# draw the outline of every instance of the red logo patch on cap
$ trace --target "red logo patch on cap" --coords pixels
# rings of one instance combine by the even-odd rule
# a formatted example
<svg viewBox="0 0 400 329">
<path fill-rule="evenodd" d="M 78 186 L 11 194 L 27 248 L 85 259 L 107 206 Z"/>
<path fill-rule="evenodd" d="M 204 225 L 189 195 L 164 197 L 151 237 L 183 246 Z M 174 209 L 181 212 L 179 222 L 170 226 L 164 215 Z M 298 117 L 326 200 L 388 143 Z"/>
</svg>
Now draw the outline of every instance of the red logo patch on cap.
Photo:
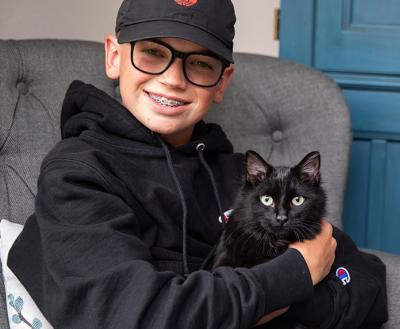
<svg viewBox="0 0 400 329">
<path fill-rule="evenodd" d="M 182 6 L 183 6 L 189 7 L 194 5 L 199 1 L 197 0 L 175 0 L 176 3 Z"/>
</svg>

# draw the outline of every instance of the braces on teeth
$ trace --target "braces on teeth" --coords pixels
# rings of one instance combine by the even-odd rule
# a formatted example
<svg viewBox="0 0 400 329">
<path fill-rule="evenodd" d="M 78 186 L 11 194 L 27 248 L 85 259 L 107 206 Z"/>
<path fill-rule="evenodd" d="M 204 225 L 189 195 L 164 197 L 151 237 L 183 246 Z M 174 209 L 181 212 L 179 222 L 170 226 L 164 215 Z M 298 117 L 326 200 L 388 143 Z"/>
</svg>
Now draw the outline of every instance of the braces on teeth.
<svg viewBox="0 0 400 329">
<path fill-rule="evenodd" d="M 162 105 L 169 106 L 177 106 L 184 105 L 184 103 L 179 101 L 174 100 L 170 100 L 162 96 L 150 95 L 151 98 L 156 101 Z"/>
</svg>

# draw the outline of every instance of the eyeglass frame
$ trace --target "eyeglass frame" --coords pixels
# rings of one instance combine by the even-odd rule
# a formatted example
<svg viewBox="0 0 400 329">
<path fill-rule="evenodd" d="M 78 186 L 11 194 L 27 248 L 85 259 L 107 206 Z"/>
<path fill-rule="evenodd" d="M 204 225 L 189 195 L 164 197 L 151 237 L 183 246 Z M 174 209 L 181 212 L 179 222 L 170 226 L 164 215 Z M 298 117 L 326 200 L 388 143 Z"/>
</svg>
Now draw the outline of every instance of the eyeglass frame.
<svg viewBox="0 0 400 329">
<path fill-rule="evenodd" d="M 171 65 L 172 65 L 176 58 L 180 58 L 182 61 L 182 69 L 186 80 L 190 83 L 197 86 L 206 88 L 210 88 L 216 86 L 220 82 L 221 78 L 224 73 L 225 69 L 230 66 L 230 62 L 219 56 L 211 52 L 183 52 L 176 50 L 168 44 L 157 39 L 146 39 L 142 40 L 130 41 L 131 49 L 131 62 L 134 68 L 144 73 L 152 75 L 160 75 L 167 71 Z M 165 47 L 171 52 L 172 56 L 168 64 L 165 69 L 160 72 L 156 73 L 149 72 L 139 68 L 135 64 L 133 58 L 133 54 L 135 43 L 142 41 L 150 41 Z M 217 80 L 214 84 L 210 85 L 203 85 L 192 82 L 188 77 L 186 71 L 185 60 L 192 55 L 204 55 L 220 60 L 222 64 L 221 72 Z"/>
</svg>

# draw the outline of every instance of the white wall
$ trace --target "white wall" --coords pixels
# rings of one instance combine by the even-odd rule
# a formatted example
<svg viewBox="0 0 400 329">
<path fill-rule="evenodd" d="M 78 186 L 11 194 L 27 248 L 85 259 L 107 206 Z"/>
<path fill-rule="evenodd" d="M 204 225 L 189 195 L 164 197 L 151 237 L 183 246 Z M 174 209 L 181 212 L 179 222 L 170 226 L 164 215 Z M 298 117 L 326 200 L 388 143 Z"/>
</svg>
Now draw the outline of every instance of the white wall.
<svg viewBox="0 0 400 329">
<path fill-rule="evenodd" d="M 237 18 L 235 44 L 235 51 L 246 52 L 269 55 L 278 57 L 279 52 L 279 42 L 274 40 L 273 41 L 274 13 L 274 8 L 280 8 L 280 0 L 231 0 L 234 4 Z"/>
<path fill-rule="evenodd" d="M 18 39 L 25 38 L 61 38 L 91 40 L 102 41 L 105 34 L 114 32 L 115 21 L 116 13 L 122 0 L 10 0 L 0 0 L 0 38 L 14 38 Z"/>
<path fill-rule="evenodd" d="M 4 39 L 43 38 L 59 38 L 103 41 L 105 34 L 114 32 L 116 12 L 122 0 L 0 0 L 0 38 Z M 278 42 L 273 40 L 273 14 L 274 8 L 278 8 L 281 0 L 232 0 L 235 4 L 237 19 L 235 45 L 235 51 L 273 55 L 278 56 Z"/>
</svg>

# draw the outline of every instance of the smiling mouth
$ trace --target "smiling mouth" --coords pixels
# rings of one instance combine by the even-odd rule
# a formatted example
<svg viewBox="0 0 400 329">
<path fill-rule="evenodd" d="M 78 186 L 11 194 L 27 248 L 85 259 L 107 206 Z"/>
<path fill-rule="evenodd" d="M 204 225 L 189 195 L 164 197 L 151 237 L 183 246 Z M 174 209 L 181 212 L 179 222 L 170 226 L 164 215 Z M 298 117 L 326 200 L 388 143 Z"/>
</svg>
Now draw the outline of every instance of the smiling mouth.
<svg viewBox="0 0 400 329">
<path fill-rule="evenodd" d="M 176 107 L 183 106 L 188 104 L 188 102 L 185 102 L 174 99 L 167 98 L 163 96 L 152 94 L 148 92 L 146 92 L 149 97 L 155 102 L 164 106 L 172 107 Z"/>
</svg>

